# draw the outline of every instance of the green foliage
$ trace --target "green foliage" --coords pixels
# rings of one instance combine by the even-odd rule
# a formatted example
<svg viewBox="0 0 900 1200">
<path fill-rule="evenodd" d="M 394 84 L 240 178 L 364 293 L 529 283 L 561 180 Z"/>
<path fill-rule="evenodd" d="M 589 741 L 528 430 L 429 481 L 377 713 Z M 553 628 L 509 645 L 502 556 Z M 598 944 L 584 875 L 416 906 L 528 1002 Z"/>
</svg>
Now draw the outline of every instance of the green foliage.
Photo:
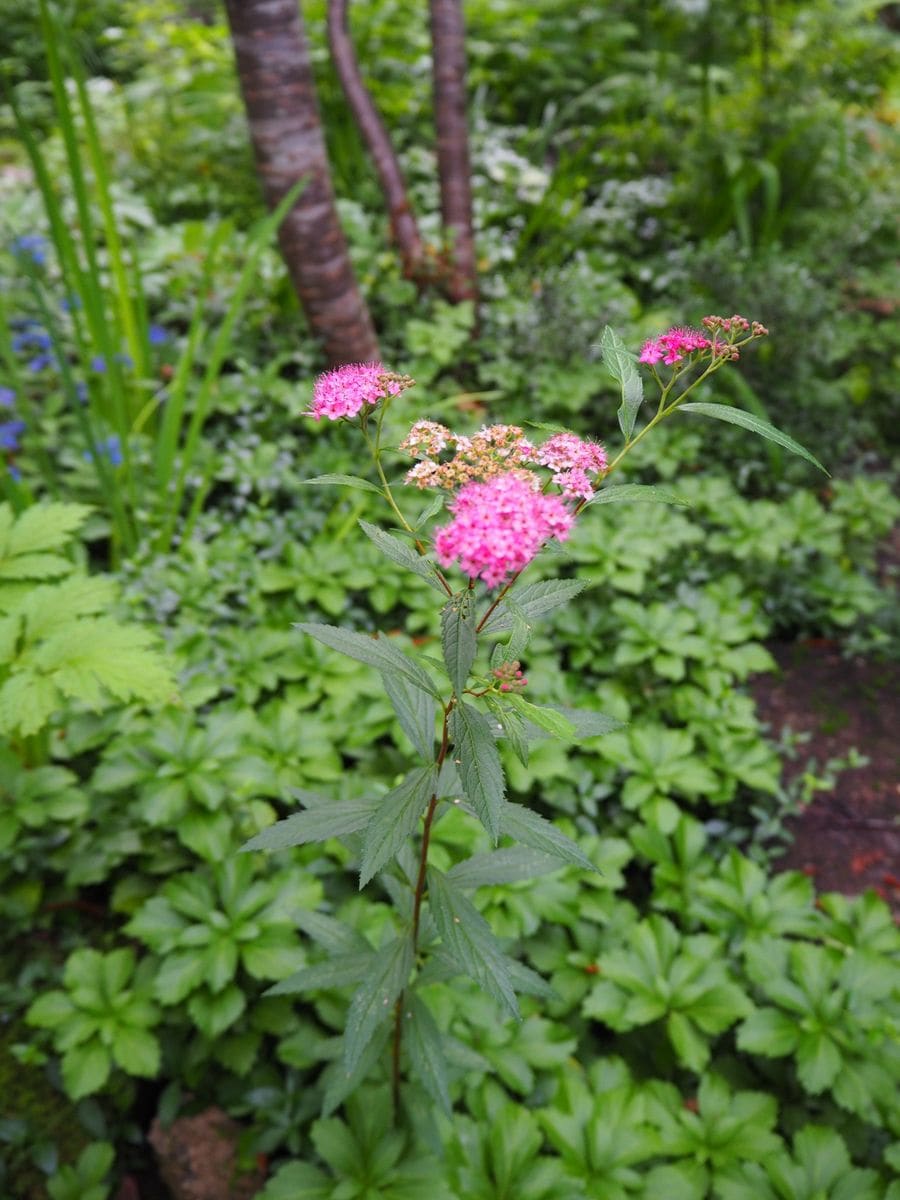
<svg viewBox="0 0 900 1200">
<path fill-rule="evenodd" d="M 68 700 L 75 700 L 99 710 L 114 701 L 138 700 L 154 705 L 171 698 L 176 687 L 170 670 L 155 648 L 156 640 L 150 632 L 103 615 L 115 600 L 116 588 L 112 579 L 87 576 L 56 551 L 64 549 L 89 512 L 83 506 L 55 504 L 34 506 L 15 518 L 8 503 L 0 506 L 0 732 L 29 736 L 43 729 Z"/>
<path fill-rule="evenodd" d="M 107 1143 L 92 1143 L 83 1150 L 76 1164 L 62 1167 L 47 1181 L 47 1190 L 52 1200 L 106 1200 L 110 1193 L 107 1177 L 114 1160 L 114 1148 Z"/>
<path fill-rule="evenodd" d="M 153 1030 L 159 1021 L 159 1011 L 151 997 L 153 989 L 153 964 L 145 959 L 136 967 L 135 952 L 129 948 L 103 954 L 91 949 L 76 950 L 68 957 L 63 978 L 65 990 L 52 990 L 38 997 L 28 1009 L 27 1019 L 30 1024 L 52 1030 L 55 1048 L 62 1053 L 62 1075 L 67 1095 L 78 1100 L 103 1088 L 114 1065 L 131 1075 L 154 1077 L 160 1068 L 160 1047 Z"/>
</svg>

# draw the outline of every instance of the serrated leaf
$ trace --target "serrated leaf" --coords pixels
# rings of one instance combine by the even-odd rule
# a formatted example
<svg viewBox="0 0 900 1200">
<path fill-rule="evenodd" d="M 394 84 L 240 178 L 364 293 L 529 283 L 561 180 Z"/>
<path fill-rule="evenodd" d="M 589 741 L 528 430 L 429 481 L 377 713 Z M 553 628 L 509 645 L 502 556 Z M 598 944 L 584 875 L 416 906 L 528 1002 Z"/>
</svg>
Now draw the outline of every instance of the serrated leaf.
<svg viewBox="0 0 900 1200">
<path fill-rule="evenodd" d="M 349 800 L 320 805 L 277 822 L 252 838 L 241 847 L 241 851 L 274 850 L 320 841 L 358 831 L 368 824 L 379 803 L 378 799 L 366 798 L 358 800 Z"/>
<path fill-rule="evenodd" d="M 451 1111 L 451 1105 L 446 1063 L 441 1034 L 429 1009 L 417 996 L 411 996 L 404 1006 L 403 1021 L 404 1040 L 417 1081 L 421 1082 L 429 1094 L 448 1116 Z"/>
<path fill-rule="evenodd" d="M 467 588 L 452 597 L 441 611 L 441 635 L 444 660 L 455 693 L 459 698 L 464 693 L 477 650 L 476 617 L 472 591 Z"/>
<path fill-rule="evenodd" d="M 17 732 L 24 736 L 33 735 L 45 725 L 61 702 L 60 693 L 51 680 L 30 671 L 19 671 L 6 680 L 0 687 L 0 733 L 9 734 Z"/>
<path fill-rule="evenodd" d="M 394 708 L 401 726 L 415 748 L 427 762 L 433 761 L 435 756 L 435 722 L 437 707 L 433 697 L 410 684 L 407 679 L 397 674 L 381 674 L 386 692 Z"/>
<path fill-rule="evenodd" d="M 517 993 L 545 999 L 558 998 L 552 987 L 535 971 L 523 963 L 507 957 L 506 962 L 508 972 L 514 988 Z"/>
<path fill-rule="evenodd" d="M 266 990 L 265 996 L 299 994 L 305 992 L 346 986 L 358 983 L 368 972 L 373 954 L 370 950 L 368 954 L 356 952 L 335 956 L 325 961 L 304 968 Z"/>
<path fill-rule="evenodd" d="M 155 1076 L 159 1069 L 160 1061 L 160 1048 L 156 1038 L 148 1030 L 120 1025 L 115 1031 L 112 1048 L 113 1057 L 118 1065 L 129 1074 L 147 1078 Z"/>
<path fill-rule="evenodd" d="M 397 853 L 414 831 L 423 812 L 436 789 L 438 773 L 434 766 L 426 766 L 412 771 L 401 784 L 379 799 L 378 806 L 365 829 L 360 869 L 360 889 Z"/>
<path fill-rule="evenodd" d="M 57 549 L 65 545 L 90 514 L 92 510 L 88 505 L 52 502 L 33 505 L 17 517 L 7 535 L 6 545 L 0 548 L 0 558 L 11 557 L 23 554 Z"/>
<path fill-rule="evenodd" d="M 442 594 L 446 596 L 446 591 L 437 575 L 435 566 L 429 559 L 408 548 L 404 543 L 394 536 L 364 520 L 359 520 L 360 526 L 366 534 L 387 557 L 397 564 L 413 572 Z"/>
<path fill-rule="evenodd" d="M 693 412 L 730 423 L 746 429 L 781 446 L 809 462 L 830 477 L 830 473 L 817 459 L 798 442 L 766 421 L 752 414 L 725 404 L 698 402 L 690 402 L 679 406 L 679 411 Z"/>
<path fill-rule="evenodd" d="M 501 832 L 532 848 L 587 870 L 600 873 L 598 869 L 573 841 L 543 817 L 521 805 L 507 802 L 501 810 Z"/>
<path fill-rule="evenodd" d="M 690 507 L 690 501 L 655 485 L 633 484 L 621 484 L 603 488 L 597 492 L 586 502 L 585 507 L 603 504 L 623 502 L 645 502 L 662 503 Z"/>
<path fill-rule="evenodd" d="M 540 851 L 523 847 L 509 847 L 487 853 L 479 854 L 453 866 L 446 874 L 446 878 L 461 889 L 473 889 L 483 886 L 495 886 L 534 878 L 561 869 L 562 864 L 558 856 L 552 856 Z"/>
<path fill-rule="evenodd" d="M 315 623 L 297 623 L 295 627 L 324 644 L 358 661 L 366 663 L 385 673 L 398 673 L 412 685 L 441 700 L 440 691 L 434 682 L 418 663 L 384 638 L 375 638 L 330 625 Z"/>
<path fill-rule="evenodd" d="M 295 919 L 300 929 L 332 955 L 350 954 L 354 953 L 366 955 L 372 952 L 370 945 L 364 936 L 351 926 L 323 913 L 303 910 L 295 912 Z"/>
<path fill-rule="evenodd" d="M 65 1053 L 62 1060 L 62 1076 L 67 1095 L 74 1100 L 78 1100 L 101 1089 L 107 1080 L 111 1067 L 110 1054 L 100 1041 L 95 1038 L 83 1044 L 74 1046 Z"/>
<path fill-rule="evenodd" d="M 503 771 L 494 737 L 488 719 L 468 704 L 460 703 L 453 710 L 450 720 L 450 734 L 454 748 L 453 757 L 467 798 L 474 808 L 479 818 L 496 843 L 500 832 L 500 811 L 504 802 L 505 790 Z"/>
<path fill-rule="evenodd" d="M 529 749 L 525 722 L 516 711 L 508 708 L 496 697 L 488 696 L 485 701 L 493 715 L 497 720 L 496 736 L 506 738 L 519 761 L 527 768 L 529 760 Z"/>
<path fill-rule="evenodd" d="M 513 692 L 504 697 L 505 703 L 517 711 L 525 720 L 561 740 L 571 741 L 578 737 L 578 733 L 575 725 L 556 709 L 535 705 Z"/>
<path fill-rule="evenodd" d="M 486 921 L 465 896 L 436 868 L 428 868 L 428 892 L 430 909 L 447 954 L 455 961 L 463 973 L 468 975 L 519 1020 L 519 1010 L 506 962 L 506 958 Z"/>
<path fill-rule="evenodd" d="M 586 583 L 576 580 L 557 580 L 544 581 L 514 590 L 511 604 L 502 601 L 481 628 L 484 632 L 499 633 L 512 629 L 515 618 L 520 615 L 529 622 L 565 604 L 585 589 Z"/>
<path fill-rule="evenodd" d="M 326 474 L 301 480 L 298 486 L 325 486 L 330 485 L 347 487 L 353 489 L 377 494 L 383 496 L 382 489 L 364 478 L 339 473 L 337 474 Z"/>
<path fill-rule="evenodd" d="M 345 1070 L 342 1058 L 330 1065 L 323 1074 L 324 1092 L 322 1102 L 322 1114 L 328 1117 L 370 1074 L 381 1054 L 389 1036 L 390 1026 L 385 1024 L 377 1028 L 353 1071 Z"/>
<path fill-rule="evenodd" d="M 637 414 L 643 399 L 643 384 L 636 362 L 635 356 L 629 351 L 620 337 L 608 324 L 604 329 L 600 341 L 600 350 L 604 363 L 612 376 L 619 383 L 622 399 L 617 414 L 620 427 L 627 443 L 631 438 Z"/>
<path fill-rule="evenodd" d="M 373 956 L 367 977 L 352 998 L 347 1017 L 344 1041 L 344 1068 L 349 1074 L 353 1072 L 377 1028 L 392 1017 L 392 1007 L 407 984 L 412 965 L 412 939 L 407 934 L 395 939 Z"/>
<path fill-rule="evenodd" d="M 445 504 L 445 497 L 443 493 L 438 493 L 430 499 L 414 522 L 413 523 L 413 528 L 418 530 L 429 520 L 440 512 L 441 512 Z"/>
</svg>

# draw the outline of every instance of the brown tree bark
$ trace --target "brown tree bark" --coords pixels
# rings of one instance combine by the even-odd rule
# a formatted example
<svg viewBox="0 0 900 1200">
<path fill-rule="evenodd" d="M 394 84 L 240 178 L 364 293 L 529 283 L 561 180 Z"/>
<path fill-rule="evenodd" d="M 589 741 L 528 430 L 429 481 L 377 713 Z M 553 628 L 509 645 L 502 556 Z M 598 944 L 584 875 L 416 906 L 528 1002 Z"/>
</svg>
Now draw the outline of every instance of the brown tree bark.
<svg viewBox="0 0 900 1200">
<path fill-rule="evenodd" d="M 410 205 L 403 175 L 391 141 L 371 96 L 363 81 L 349 30 L 348 14 L 349 0 L 328 0 L 327 27 L 333 62 L 346 99 L 372 159 L 384 194 L 393 235 L 402 261 L 404 274 L 410 279 L 421 280 L 425 263 L 423 245 L 416 219 Z"/>
<path fill-rule="evenodd" d="M 466 109 L 466 68 L 462 0 L 430 0 L 435 122 L 437 138 L 437 153 L 443 226 L 450 241 L 447 288 L 452 300 L 477 299 L 477 283 Z"/>
<path fill-rule="evenodd" d="M 307 179 L 306 185 L 279 229 L 279 241 L 293 284 L 314 334 L 322 339 L 331 364 L 378 359 L 379 350 L 370 315 L 357 284 L 337 214 L 309 56 L 298 0 L 226 0 L 226 7 L 257 167 L 267 204 L 272 209 L 300 177 Z"/>
</svg>

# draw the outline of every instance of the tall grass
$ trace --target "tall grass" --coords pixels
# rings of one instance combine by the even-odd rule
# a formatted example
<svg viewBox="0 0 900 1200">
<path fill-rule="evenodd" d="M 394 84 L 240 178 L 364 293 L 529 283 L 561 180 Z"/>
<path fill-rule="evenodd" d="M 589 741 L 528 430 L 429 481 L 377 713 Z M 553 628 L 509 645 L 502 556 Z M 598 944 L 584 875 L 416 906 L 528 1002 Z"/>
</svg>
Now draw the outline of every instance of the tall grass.
<svg viewBox="0 0 900 1200">
<path fill-rule="evenodd" d="M 48 0 L 38 2 L 55 114 L 64 152 L 64 177 L 55 179 L 42 145 L 12 100 L 20 138 L 29 158 L 46 217 L 58 278 L 54 279 L 28 254 L 18 256 L 38 314 L 51 341 L 65 403 L 74 418 L 111 523 L 113 560 L 132 554 L 143 539 L 161 550 L 171 549 L 176 533 L 189 534 L 211 482 L 208 467 L 185 515 L 187 484 L 194 471 L 205 423 L 215 407 L 216 384 L 228 354 L 230 340 L 262 255 L 304 184 L 300 180 L 277 208 L 245 234 L 242 269 L 219 324 L 207 315 L 206 302 L 225 241 L 234 244 L 234 228 L 227 221 L 211 227 L 196 302 L 168 384 L 151 377 L 152 356 L 147 302 L 137 248 L 121 232 L 113 199 L 113 179 L 81 61 Z M 9 315 L 0 299 L 0 355 L 13 381 L 21 374 L 9 338 Z M 35 458 L 47 491 L 59 491 L 51 459 L 45 454 Z M 149 455 L 133 453 L 138 439 L 149 440 Z M 105 450 L 110 435 L 116 439 L 116 456 Z M 66 317 L 60 317 L 60 290 Z"/>
</svg>

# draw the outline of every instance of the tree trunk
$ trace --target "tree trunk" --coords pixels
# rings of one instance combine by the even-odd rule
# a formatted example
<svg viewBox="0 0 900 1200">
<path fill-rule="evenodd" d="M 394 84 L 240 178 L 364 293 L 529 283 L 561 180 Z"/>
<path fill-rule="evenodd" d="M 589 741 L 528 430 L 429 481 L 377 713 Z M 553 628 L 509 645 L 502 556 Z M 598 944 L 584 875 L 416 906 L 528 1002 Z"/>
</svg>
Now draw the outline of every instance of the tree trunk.
<svg viewBox="0 0 900 1200">
<path fill-rule="evenodd" d="M 466 112 L 466 70 L 462 0 L 430 0 L 435 119 L 442 216 L 445 233 L 450 241 L 449 256 L 448 293 L 454 301 L 477 298 L 477 286 Z"/>
<path fill-rule="evenodd" d="M 301 176 L 308 182 L 279 229 L 279 243 L 297 294 L 314 334 L 322 339 L 331 364 L 377 360 L 380 352 L 369 313 L 356 281 L 337 214 L 311 68 L 298 0 L 226 0 L 226 7 L 257 166 L 267 204 L 272 209 Z"/>
<path fill-rule="evenodd" d="M 328 0 L 327 23 L 329 42 L 336 71 L 349 106 L 373 161 L 387 206 L 392 230 L 407 278 L 418 280 L 422 277 L 424 262 L 423 245 L 415 217 L 411 209 L 401 169 L 388 134 L 370 94 L 363 81 L 349 30 L 348 17 L 349 0 Z"/>
</svg>

